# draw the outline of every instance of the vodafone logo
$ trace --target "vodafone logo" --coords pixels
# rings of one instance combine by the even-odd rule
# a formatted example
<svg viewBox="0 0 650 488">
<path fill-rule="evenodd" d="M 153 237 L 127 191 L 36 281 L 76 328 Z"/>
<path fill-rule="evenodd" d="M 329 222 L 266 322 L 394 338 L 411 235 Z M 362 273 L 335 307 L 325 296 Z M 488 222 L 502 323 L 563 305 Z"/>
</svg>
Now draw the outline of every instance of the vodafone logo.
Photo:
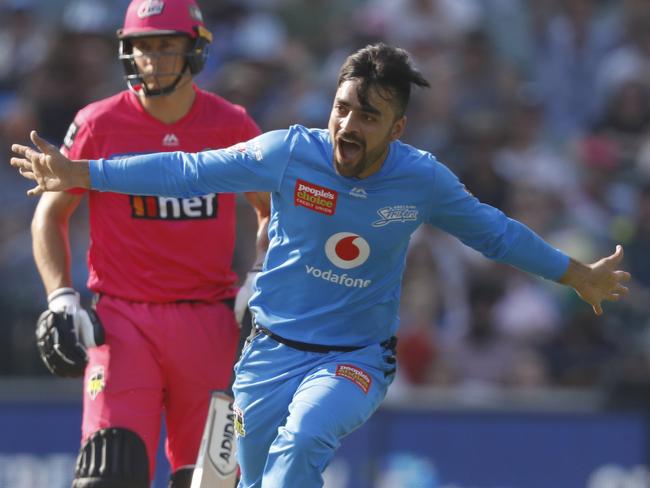
<svg viewBox="0 0 650 488">
<path fill-rule="evenodd" d="M 370 252 L 370 247 L 367 241 L 357 234 L 346 232 L 342 232 L 333 235 L 328 239 L 325 245 L 325 252 L 328 258 L 333 264 L 342 269 L 349 269 L 357 267 L 361 265 L 368 259 Z"/>
<path fill-rule="evenodd" d="M 337 267 L 341 269 L 349 269 L 357 267 L 365 263 L 370 254 L 370 247 L 367 241 L 357 234 L 346 232 L 342 232 L 333 235 L 325 242 L 325 253 L 329 260 Z M 350 288 L 367 288 L 373 281 L 360 277 L 356 277 L 350 276 L 346 273 L 339 274 L 331 269 L 322 269 L 309 265 L 305 265 L 305 269 L 307 274 L 334 284 L 341 285 Z"/>
</svg>

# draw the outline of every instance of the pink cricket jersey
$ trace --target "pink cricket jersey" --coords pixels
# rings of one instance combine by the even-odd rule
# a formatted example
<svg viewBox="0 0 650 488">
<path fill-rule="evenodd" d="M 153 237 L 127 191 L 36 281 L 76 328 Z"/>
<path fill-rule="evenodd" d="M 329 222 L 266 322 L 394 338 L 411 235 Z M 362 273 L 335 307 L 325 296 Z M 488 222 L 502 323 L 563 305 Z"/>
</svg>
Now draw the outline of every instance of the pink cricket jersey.
<svg viewBox="0 0 650 488">
<path fill-rule="evenodd" d="M 93 291 L 133 301 L 158 303 L 186 300 L 212 302 L 235 297 L 237 276 L 231 268 L 235 241 L 235 196 L 231 194 L 212 194 L 186 199 L 142 196 L 89 191 L 90 226 L 90 245 L 87 256 L 89 269 L 88 287 Z M 65 138 L 62 150 L 71 159 L 117 158 L 121 156 L 168 151 L 194 152 L 226 147 L 258 135 L 259 129 L 243 108 L 195 87 L 196 99 L 189 113 L 176 123 L 166 124 L 155 119 L 144 110 L 133 93 L 126 91 L 87 106 L 78 113 Z"/>
</svg>

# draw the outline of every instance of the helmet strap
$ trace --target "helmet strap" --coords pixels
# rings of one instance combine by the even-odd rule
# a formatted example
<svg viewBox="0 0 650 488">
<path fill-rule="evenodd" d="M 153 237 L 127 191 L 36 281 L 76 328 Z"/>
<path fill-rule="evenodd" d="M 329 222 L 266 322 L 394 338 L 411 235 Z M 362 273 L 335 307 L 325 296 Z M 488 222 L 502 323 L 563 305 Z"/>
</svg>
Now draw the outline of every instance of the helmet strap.
<svg viewBox="0 0 650 488">
<path fill-rule="evenodd" d="M 126 76 L 126 79 L 129 90 L 138 95 L 142 95 L 146 97 L 156 97 L 168 95 L 174 91 L 179 87 L 186 73 L 190 71 L 188 62 L 185 59 L 183 67 L 172 83 L 164 87 L 153 88 L 148 88 L 139 72 L 134 60 L 130 60 L 133 66 L 129 70 L 130 74 Z M 191 82 L 191 78 L 187 80 Z"/>
</svg>

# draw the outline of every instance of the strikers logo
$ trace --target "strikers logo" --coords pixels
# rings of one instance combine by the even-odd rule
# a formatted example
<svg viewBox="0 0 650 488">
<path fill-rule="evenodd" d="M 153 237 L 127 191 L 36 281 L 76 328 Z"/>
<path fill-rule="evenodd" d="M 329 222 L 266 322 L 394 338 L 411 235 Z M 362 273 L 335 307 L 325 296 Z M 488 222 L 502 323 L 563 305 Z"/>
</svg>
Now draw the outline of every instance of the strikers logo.
<svg viewBox="0 0 650 488">
<path fill-rule="evenodd" d="M 234 428 L 236 433 L 238 437 L 244 437 L 246 434 L 245 428 L 244 417 L 242 410 L 236 405 L 234 405 L 233 409 L 235 417 L 234 420 Z"/>
<path fill-rule="evenodd" d="M 372 381 L 370 375 L 361 369 L 355 366 L 346 364 L 337 364 L 335 375 L 349 380 L 356 384 L 366 395 L 370 388 Z"/>
<path fill-rule="evenodd" d="M 370 254 L 370 247 L 367 241 L 357 234 L 346 232 L 342 232 L 333 235 L 328 239 L 325 245 L 325 252 L 328 258 L 333 264 L 342 269 L 349 269 L 357 267 L 365 263 Z"/>
<path fill-rule="evenodd" d="M 311 210 L 327 215 L 332 215 L 335 213 L 338 194 L 336 191 L 299 179 L 297 179 L 295 187 L 294 202 L 295 206 L 302 206 Z"/>
<path fill-rule="evenodd" d="M 105 375 L 103 366 L 97 366 L 92 369 L 89 375 L 86 387 L 86 390 L 91 399 L 95 400 L 98 395 L 104 390 L 105 386 Z"/>
<path fill-rule="evenodd" d="M 379 209 L 377 212 L 381 218 L 378 220 L 372 223 L 373 227 L 381 227 L 394 222 L 400 222 L 417 221 L 418 215 L 419 213 L 417 207 L 413 205 L 393 205 L 395 206 L 390 206 Z"/>
</svg>

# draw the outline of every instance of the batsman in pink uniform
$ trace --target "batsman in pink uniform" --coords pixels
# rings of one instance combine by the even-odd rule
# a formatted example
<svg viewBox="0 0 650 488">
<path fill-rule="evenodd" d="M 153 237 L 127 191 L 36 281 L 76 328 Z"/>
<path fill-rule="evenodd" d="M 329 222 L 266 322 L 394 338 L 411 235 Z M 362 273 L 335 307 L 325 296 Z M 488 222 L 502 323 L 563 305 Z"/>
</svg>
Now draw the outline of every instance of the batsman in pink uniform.
<svg viewBox="0 0 650 488">
<path fill-rule="evenodd" d="M 211 391 L 228 387 L 240 332 L 233 309 L 238 278 L 231 268 L 235 241 L 235 194 L 210 194 L 192 198 L 162 198 L 89 191 L 88 198 L 90 221 L 89 273 L 88 286 L 96 295 L 95 312 L 84 310 L 71 283 L 67 226 L 69 219 L 86 193 L 73 191 L 43 195 L 32 222 L 35 259 L 48 294 L 49 316 L 69 318 L 74 346 L 80 350 L 79 366 L 84 375 L 82 439 L 73 488 L 148 487 L 152 477 L 163 411 L 167 429 L 166 452 L 172 468 L 171 488 L 189 487 L 204 425 Z M 127 11 L 123 29 L 119 30 L 120 53 L 129 89 L 85 107 L 77 114 L 64 140 L 63 152 L 70 158 L 107 158 L 165 151 L 199 151 L 230 146 L 258 135 L 259 129 L 243 108 L 196 87 L 191 78 L 202 69 L 211 37 L 193 0 L 133 0 Z M 266 194 L 246 194 L 257 211 L 260 228 L 264 228 L 269 211 Z M 62 341 L 63 332 L 49 335 L 49 323 L 38 345 L 47 351 L 48 341 Z"/>
</svg>

